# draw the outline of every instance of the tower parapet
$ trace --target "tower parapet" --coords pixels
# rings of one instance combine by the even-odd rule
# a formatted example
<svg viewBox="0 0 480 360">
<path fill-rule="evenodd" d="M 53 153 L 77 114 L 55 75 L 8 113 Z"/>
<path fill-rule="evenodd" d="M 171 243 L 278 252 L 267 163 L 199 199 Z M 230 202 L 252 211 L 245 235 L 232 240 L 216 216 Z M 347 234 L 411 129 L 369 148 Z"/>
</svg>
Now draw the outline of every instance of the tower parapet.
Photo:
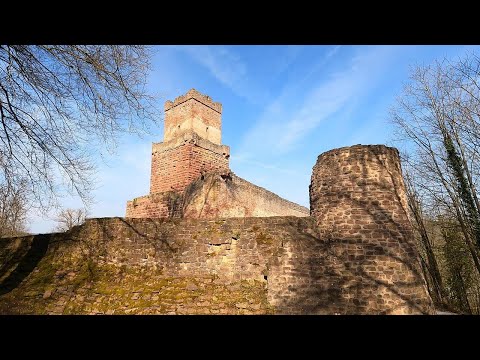
<svg viewBox="0 0 480 360">
<path fill-rule="evenodd" d="M 191 99 L 194 99 L 203 104 L 211 108 L 219 113 L 222 113 L 222 104 L 219 102 L 214 102 L 210 96 L 202 94 L 195 89 L 191 88 L 186 94 L 178 96 L 173 101 L 167 100 L 165 104 L 164 110 L 167 111 L 176 106 Z"/>
<path fill-rule="evenodd" d="M 166 142 L 175 138 L 188 131 L 193 131 L 201 137 L 217 145 L 221 145 L 221 121 L 222 107 L 221 103 L 213 101 L 209 96 L 201 94 L 196 89 L 191 89 L 184 95 L 179 96 L 173 101 L 166 101 L 165 105 L 164 140 Z"/>
</svg>

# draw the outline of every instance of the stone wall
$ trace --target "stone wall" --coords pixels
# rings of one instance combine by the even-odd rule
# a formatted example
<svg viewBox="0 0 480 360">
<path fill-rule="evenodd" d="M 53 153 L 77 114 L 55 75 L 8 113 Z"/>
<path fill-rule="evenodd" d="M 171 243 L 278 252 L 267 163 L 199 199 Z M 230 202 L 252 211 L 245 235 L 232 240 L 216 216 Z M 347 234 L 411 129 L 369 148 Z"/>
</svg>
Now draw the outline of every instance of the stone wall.
<svg viewBox="0 0 480 360">
<path fill-rule="evenodd" d="M 328 239 L 321 239 L 313 218 L 283 217 L 263 218 L 197 219 L 128 219 L 120 218 L 88 219 L 86 224 L 68 233 L 0 240 L 0 314 L 43 314 L 241 314 L 313 314 L 400 313 L 396 307 L 364 307 L 361 292 L 349 303 L 346 290 L 350 284 L 336 274 L 344 266 L 339 259 L 354 263 L 355 259 L 337 258 L 338 245 Z M 421 305 L 409 307 L 409 313 L 428 312 Z M 414 300 L 412 291 L 408 296 Z"/>
<path fill-rule="evenodd" d="M 180 137 L 165 143 L 153 144 L 152 149 L 151 177 L 150 190 L 151 194 L 159 192 L 172 191 L 183 191 L 186 187 L 189 184 L 203 173 L 210 171 L 221 170 L 228 170 L 229 166 L 229 148 L 226 146 L 216 145 L 206 140 L 201 138 L 196 134 L 192 132 L 185 132 Z"/>
<path fill-rule="evenodd" d="M 136 198 L 127 202 L 126 217 L 131 218 L 183 218 L 183 200 L 184 192 L 169 191 L 169 192 L 156 193 Z"/>
<path fill-rule="evenodd" d="M 0 261 L 3 265 L 0 274 L 0 314 L 114 313 L 119 314 L 179 314 L 190 313 L 213 314 L 265 314 L 291 312 L 305 312 L 300 304 L 289 303 L 283 308 L 284 293 L 303 292 L 304 286 L 283 288 L 284 279 L 297 271 L 295 264 L 290 264 L 291 259 L 301 257 L 307 263 L 318 255 L 303 250 L 297 254 L 291 254 L 297 248 L 289 243 L 297 242 L 304 243 L 303 249 L 315 237 L 314 222 L 309 218 L 283 217 L 237 218 L 208 220 L 186 219 L 125 219 L 121 218 L 91 219 L 69 233 L 52 234 L 0 240 Z M 326 281 L 319 278 L 310 282 Z"/>
<path fill-rule="evenodd" d="M 214 218 L 247 217 L 288 216 L 295 216 L 304 217 L 309 216 L 310 210 L 305 207 L 287 200 L 263 188 L 253 184 L 237 176 L 232 172 L 226 172 L 222 173 L 211 173 L 199 178 L 188 187 L 185 196 L 185 206 L 183 212 L 184 217 L 195 218 Z"/>
<path fill-rule="evenodd" d="M 126 217 L 141 218 L 149 217 L 153 218 L 158 217 L 214 218 L 241 217 L 290 216 L 309 216 L 309 209 L 282 198 L 267 190 L 242 179 L 229 171 L 216 171 L 199 176 L 186 187 L 185 191 L 177 192 L 172 191 L 152 194 L 148 196 L 140 197 L 128 202 L 127 207 Z"/>
<path fill-rule="evenodd" d="M 330 242 L 331 257 L 333 272 L 328 275 L 333 283 L 337 284 L 334 290 L 338 296 L 335 302 L 338 312 L 345 311 L 360 313 L 393 313 L 397 314 L 427 311 L 431 305 L 421 271 L 408 214 L 407 202 L 398 152 L 395 148 L 391 148 L 381 145 L 373 145 L 367 146 L 357 145 L 329 151 L 320 155 L 313 169 L 310 188 L 310 202 L 311 214 L 314 218 L 323 239 Z"/>
</svg>

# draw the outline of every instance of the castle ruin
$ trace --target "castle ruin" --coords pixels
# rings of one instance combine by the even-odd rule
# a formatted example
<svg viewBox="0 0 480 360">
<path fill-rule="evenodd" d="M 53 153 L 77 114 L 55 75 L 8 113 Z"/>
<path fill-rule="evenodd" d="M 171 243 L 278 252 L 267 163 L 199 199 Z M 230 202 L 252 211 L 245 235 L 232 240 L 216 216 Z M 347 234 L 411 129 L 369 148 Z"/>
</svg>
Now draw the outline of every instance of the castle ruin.
<svg viewBox="0 0 480 360">
<path fill-rule="evenodd" d="M 221 121 L 222 105 L 192 88 L 185 94 L 165 103 L 164 142 L 152 144 L 152 151 L 150 194 L 127 202 L 126 217 L 137 218 L 167 217 L 194 218 L 255 217 L 274 216 L 309 216 L 309 209 L 282 198 L 235 175 L 229 168 L 230 147 L 221 144 Z"/>
<path fill-rule="evenodd" d="M 382 145 L 359 145 L 331 150 L 319 155 L 312 172 L 310 188 L 310 211 L 236 176 L 229 170 L 229 147 L 221 144 L 221 104 L 191 89 L 187 94 L 165 104 L 164 143 L 153 144 L 150 194 L 127 202 L 127 218 L 90 219 L 70 232 L 0 239 L 0 313 L 31 314 L 365 314 L 429 314 L 434 310 L 422 275 L 409 217 L 406 195 L 398 150 Z"/>
</svg>

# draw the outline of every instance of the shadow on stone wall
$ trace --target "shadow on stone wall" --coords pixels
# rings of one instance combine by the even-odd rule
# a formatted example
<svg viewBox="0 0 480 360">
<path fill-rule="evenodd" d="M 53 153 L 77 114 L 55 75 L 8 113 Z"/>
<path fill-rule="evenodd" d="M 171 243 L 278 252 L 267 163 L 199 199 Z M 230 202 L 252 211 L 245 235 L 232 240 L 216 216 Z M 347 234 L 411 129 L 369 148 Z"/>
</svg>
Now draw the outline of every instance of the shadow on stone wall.
<svg viewBox="0 0 480 360">
<path fill-rule="evenodd" d="M 301 241 L 292 244 L 294 254 L 305 254 L 306 256 L 293 256 L 287 264 L 292 266 L 294 273 L 287 288 L 294 295 L 279 303 L 279 308 L 282 313 L 339 314 L 384 314 L 393 313 L 407 306 L 414 313 L 424 314 L 428 312 L 423 296 L 417 292 L 423 287 L 422 275 L 416 266 L 409 261 L 410 257 L 405 257 L 401 254 L 411 252 L 410 245 L 399 242 L 397 245 L 382 245 L 365 243 L 362 239 L 351 239 L 335 236 L 334 231 L 329 234 L 324 232 L 320 238 L 303 232 Z M 380 208 L 370 209 L 367 206 L 366 211 L 372 214 L 382 210 Z M 378 274 L 385 273 L 392 281 L 382 280 Z M 403 230 L 401 225 L 395 223 L 388 217 L 390 222 L 395 224 L 399 232 Z M 392 266 L 378 265 L 379 260 L 383 262 L 391 262 Z M 385 228 L 386 233 L 391 234 L 392 230 Z M 395 271 L 403 273 L 396 276 Z"/>
<path fill-rule="evenodd" d="M 281 313 L 330 314 L 385 314 L 394 313 L 404 307 L 410 308 L 412 313 L 424 314 L 430 312 L 426 308 L 421 297 L 414 296 L 415 288 L 422 285 L 421 281 L 400 281 L 390 282 L 381 280 L 375 275 L 371 275 L 364 269 L 376 265 L 375 261 L 370 259 L 366 256 L 354 256 L 348 255 L 348 250 L 343 254 L 344 248 L 361 246 L 365 252 L 370 253 L 377 257 L 386 257 L 406 266 L 416 277 L 422 276 L 416 268 L 384 247 L 363 244 L 359 241 L 344 239 L 324 239 L 320 240 L 310 235 L 305 235 L 311 237 L 309 243 L 312 248 L 322 255 L 310 253 L 304 258 L 296 258 L 290 263 L 295 270 L 295 275 L 287 289 L 295 294 L 286 301 L 277 305 Z M 394 299 L 397 304 L 387 304 L 380 293 L 389 294 L 389 298 Z M 302 252 L 297 243 L 295 252 Z"/>
<path fill-rule="evenodd" d="M 321 240 L 312 238 L 310 245 L 317 250 L 305 259 L 293 257 L 290 261 L 292 266 L 296 269 L 296 277 L 291 280 L 297 295 L 284 304 L 286 309 L 296 309 L 310 313 L 365 314 L 429 313 L 431 308 L 413 239 L 413 235 L 402 195 L 401 169 L 393 169 L 399 173 L 393 174 L 380 157 L 374 153 L 374 161 L 362 156 L 355 157 L 353 163 L 361 167 L 361 171 L 345 171 L 346 161 L 326 159 L 317 170 L 316 188 L 311 191 L 312 216 L 316 218 Z M 389 179 L 380 176 L 380 180 L 373 181 L 371 166 L 376 162 Z M 378 199 L 392 197 L 383 204 Z M 303 249 L 295 249 L 296 254 Z M 345 187 L 345 181 L 351 184 Z"/>
<path fill-rule="evenodd" d="M 46 253 L 50 242 L 51 236 L 50 234 L 42 234 L 34 236 L 29 248 L 25 255 L 22 256 L 17 266 L 0 284 L 0 296 L 8 293 L 20 285 L 25 278 L 34 270 Z M 0 277 L 8 271 L 7 264 L 5 263 L 1 270 Z M 19 249 L 16 251 L 20 251 L 20 247 Z"/>
<path fill-rule="evenodd" d="M 74 233 L 72 233 L 71 239 L 79 244 L 84 259 L 95 262 L 114 262 L 120 264 L 128 264 L 137 265 L 142 263 L 142 259 L 146 258 L 148 253 L 149 259 L 156 258 L 171 258 L 178 250 L 179 246 L 175 242 L 171 234 L 174 230 L 177 219 L 152 219 L 148 218 L 140 219 L 125 218 L 115 217 L 116 218 L 94 219 L 89 219 L 84 227 L 80 228 Z"/>
<path fill-rule="evenodd" d="M 155 251 L 154 257 L 160 251 L 168 250 L 167 253 L 173 253 L 177 252 L 178 248 L 168 235 L 168 231 L 164 225 L 165 221 L 158 221 L 158 219 L 145 219 L 147 224 L 146 226 L 147 230 L 143 230 L 133 221 L 128 221 L 124 218 L 118 218 L 124 226 L 132 230 L 136 234 L 146 241 L 146 243 L 152 247 Z M 105 236 L 111 236 L 111 234 L 108 234 L 108 227 L 104 225 L 103 228 Z M 145 222 L 142 222 L 142 227 L 145 227 Z"/>
</svg>

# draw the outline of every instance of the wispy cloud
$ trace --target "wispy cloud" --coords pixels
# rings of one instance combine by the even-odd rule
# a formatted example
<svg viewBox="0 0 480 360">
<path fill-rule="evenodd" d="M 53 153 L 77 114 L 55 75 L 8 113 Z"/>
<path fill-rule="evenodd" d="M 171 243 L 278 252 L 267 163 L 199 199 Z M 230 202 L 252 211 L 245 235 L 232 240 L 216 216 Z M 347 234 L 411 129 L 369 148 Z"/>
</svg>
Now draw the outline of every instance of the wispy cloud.
<svg viewBox="0 0 480 360">
<path fill-rule="evenodd" d="M 284 48 L 283 56 L 279 57 L 276 62 L 272 64 L 272 70 L 275 74 L 275 76 L 278 76 L 288 69 L 292 64 L 299 56 L 303 50 L 304 50 L 305 46 L 295 45 L 289 45 Z"/>
<path fill-rule="evenodd" d="M 267 151 L 279 154 L 286 153 L 321 124 L 326 121 L 332 121 L 337 113 L 347 108 L 351 102 L 356 101 L 367 93 L 385 70 L 395 51 L 392 47 L 369 47 L 361 48 L 358 54 L 348 61 L 345 67 L 325 78 L 317 78 L 314 73 L 320 67 L 324 65 L 337 54 L 340 47 L 334 47 L 322 57 L 312 71 L 309 71 L 302 81 L 305 86 L 302 93 L 306 95 L 303 101 L 296 95 L 295 90 L 300 86 L 295 82 L 287 87 L 281 96 L 269 106 L 253 128 L 246 135 L 243 142 L 242 151 L 248 152 L 252 150 L 258 153 L 259 147 Z"/>
<path fill-rule="evenodd" d="M 341 45 L 337 45 L 335 46 L 327 52 L 327 55 L 326 53 L 325 59 L 327 60 L 331 57 L 335 55 L 342 46 Z"/>
<path fill-rule="evenodd" d="M 214 76 L 222 83 L 230 88 L 235 89 L 237 80 L 243 78 L 247 72 L 246 65 L 233 53 L 229 51 L 224 47 L 220 46 L 216 47 L 208 46 L 181 46 L 176 49 L 181 49 L 189 54 L 197 61 L 207 68 L 211 73 Z"/>
<path fill-rule="evenodd" d="M 174 49 L 186 52 L 191 58 L 206 68 L 218 81 L 238 95 L 245 98 L 253 103 L 261 103 L 267 98 L 268 94 L 262 87 L 257 84 L 255 80 L 250 77 L 246 63 L 242 60 L 238 54 L 230 50 L 224 46 L 211 46 L 200 45 L 196 46 L 175 46 Z"/>
</svg>

